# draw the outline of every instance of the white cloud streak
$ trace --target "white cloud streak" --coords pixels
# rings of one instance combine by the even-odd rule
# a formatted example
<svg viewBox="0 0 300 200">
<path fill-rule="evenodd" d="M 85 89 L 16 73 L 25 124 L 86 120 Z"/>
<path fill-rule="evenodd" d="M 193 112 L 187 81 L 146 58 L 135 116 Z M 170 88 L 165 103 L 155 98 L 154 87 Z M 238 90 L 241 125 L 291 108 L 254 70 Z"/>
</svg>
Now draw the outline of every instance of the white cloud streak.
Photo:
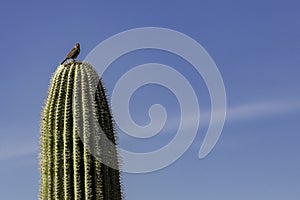
<svg viewBox="0 0 300 200">
<path fill-rule="evenodd" d="M 273 116 L 271 117 L 276 116 L 288 114 L 292 112 L 300 111 L 300 100 L 299 102 L 293 101 L 264 101 L 266 102 L 261 102 L 251 103 L 235 106 L 229 107 L 227 113 L 227 122 L 232 122 L 244 120 L 249 120 L 259 118 Z"/>
<path fill-rule="evenodd" d="M 300 112 L 300 102 L 287 100 L 283 101 L 278 101 L 274 100 L 272 101 L 265 101 L 250 103 L 246 103 L 238 105 L 230 106 L 227 107 L 226 119 L 225 124 L 230 123 L 234 123 L 244 121 L 250 121 L 256 119 L 273 117 L 277 117 L 295 112 Z M 201 110 L 200 119 L 200 125 L 208 124 L 210 119 L 211 114 L 210 111 L 205 110 Z M 193 120 L 185 120 L 187 123 L 183 125 L 187 131 L 191 125 L 189 122 Z M 174 121 L 174 129 L 178 127 L 178 125 L 175 125 L 175 122 L 178 122 L 178 116 L 173 120 L 170 121 Z M 217 113 L 215 113 L 215 117 L 222 116 Z"/>
<path fill-rule="evenodd" d="M 227 110 L 226 123 L 234 123 L 238 121 L 250 121 L 254 119 L 272 117 L 278 116 L 300 111 L 300 102 L 294 101 L 266 101 L 262 102 L 249 103 L 228 107 Z M 38 150 L 38 143 L 31 140 L 26 141 L 18 142 L 2 141 L 0 145 L 0 161 L 8 159 L 17 158 L 23 156 L 37 154 Z M 210 116 L 210 111 L 202 111 L 201 114 L 200 124 L 204 124 L 209 122 Z M 184 120 L 187 121 L 187 124 L 182 124 L 187 131 L 191 126 L 188 122 L 193 120 Z M 178 129 L 178 124 L 173 127 Z M 179 121 L 178 120 L 174 120 L 174 124 Z M 218 116 L 218 113 L 215 114 Z"/>
<path fill-rule="evenodd" d="M 6 160 L 9 159 L 13 159 L 17 158 L 21 156 L 25 156 L 30 155 L 37 154 L 38 150 L 38 146 L 36 142 L 36 144 L 31 141 L 24 141 L 20 142 L 12 141 L 6 141 L 5 144 L 3 140 L 0 144 L 0 161 Z"/>
</svg>

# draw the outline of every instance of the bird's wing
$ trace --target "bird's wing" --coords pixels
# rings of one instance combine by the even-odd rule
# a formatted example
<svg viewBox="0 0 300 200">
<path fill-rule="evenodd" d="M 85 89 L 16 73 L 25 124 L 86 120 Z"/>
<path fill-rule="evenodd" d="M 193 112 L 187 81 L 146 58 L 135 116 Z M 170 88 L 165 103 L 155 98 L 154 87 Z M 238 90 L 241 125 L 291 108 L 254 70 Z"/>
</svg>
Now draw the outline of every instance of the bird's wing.
<svg viewBox="0 0 300 200">
<path fill-rule="evenodd" d="M 65 57 L 69 59 L 70 58 L 73 56 L 77 49 L 75 48 L 74 48 L 68 53 L 69 54 Z"/>
</svg>

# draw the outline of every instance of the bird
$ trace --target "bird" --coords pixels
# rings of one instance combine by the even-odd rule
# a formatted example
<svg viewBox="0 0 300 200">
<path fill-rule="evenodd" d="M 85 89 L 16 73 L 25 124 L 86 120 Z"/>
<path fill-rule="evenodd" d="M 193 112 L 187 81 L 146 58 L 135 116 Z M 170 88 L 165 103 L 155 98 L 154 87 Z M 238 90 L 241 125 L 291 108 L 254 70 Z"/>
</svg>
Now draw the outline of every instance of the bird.
<svg viewBox="0 0 300 200">
<path fill-rule="evenodd" d="M 80 52 L 80 44 L 78 43 L 76 43 L 72 50 L 68 53 L 66 57 L 61 63 L 61 65 L 66 61 L 69 59 L 73 59 L 73 61 L 76 59 Z"/>
</svg>

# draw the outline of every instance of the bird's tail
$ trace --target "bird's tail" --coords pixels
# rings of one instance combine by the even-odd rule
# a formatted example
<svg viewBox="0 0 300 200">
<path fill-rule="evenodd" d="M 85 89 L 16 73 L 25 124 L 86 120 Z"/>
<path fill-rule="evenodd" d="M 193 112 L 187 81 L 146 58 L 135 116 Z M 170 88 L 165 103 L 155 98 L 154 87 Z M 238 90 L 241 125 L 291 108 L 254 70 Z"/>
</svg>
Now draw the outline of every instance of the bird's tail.
<svg viewBox="0 0 300 200">
<path fill-rule="evenodd" d="M 62 65 L 67 59 L 66 57 L 60 64 Z"/>
</svg>

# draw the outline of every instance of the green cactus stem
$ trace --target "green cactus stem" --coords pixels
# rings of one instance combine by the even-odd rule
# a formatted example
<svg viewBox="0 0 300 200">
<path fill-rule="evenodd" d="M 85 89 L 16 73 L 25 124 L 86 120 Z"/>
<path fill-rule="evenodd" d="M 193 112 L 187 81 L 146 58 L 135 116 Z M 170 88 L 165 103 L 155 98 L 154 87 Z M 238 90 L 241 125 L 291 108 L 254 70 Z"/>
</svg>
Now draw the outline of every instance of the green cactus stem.
<svg viewBox="0 0 300 200">
<path fill-rule="evenodd" d="M 122 199 L 122 195 L 115 134 L 111 112 L 107 100 L 102 82 L 97 73 L 91 65 L 83 62 L 71 62 L 71 63 L 60 65 L 54 74 L 49 87 L 48 96 L 42 113 L 41 128 L 41 137 L 40 141 L 41 145 L 40 154 L 41 175 L 40 198 L 42 200 L 117 200 Z M 99 132 L 104 132 L 104 137 Z"/>
</svg>

